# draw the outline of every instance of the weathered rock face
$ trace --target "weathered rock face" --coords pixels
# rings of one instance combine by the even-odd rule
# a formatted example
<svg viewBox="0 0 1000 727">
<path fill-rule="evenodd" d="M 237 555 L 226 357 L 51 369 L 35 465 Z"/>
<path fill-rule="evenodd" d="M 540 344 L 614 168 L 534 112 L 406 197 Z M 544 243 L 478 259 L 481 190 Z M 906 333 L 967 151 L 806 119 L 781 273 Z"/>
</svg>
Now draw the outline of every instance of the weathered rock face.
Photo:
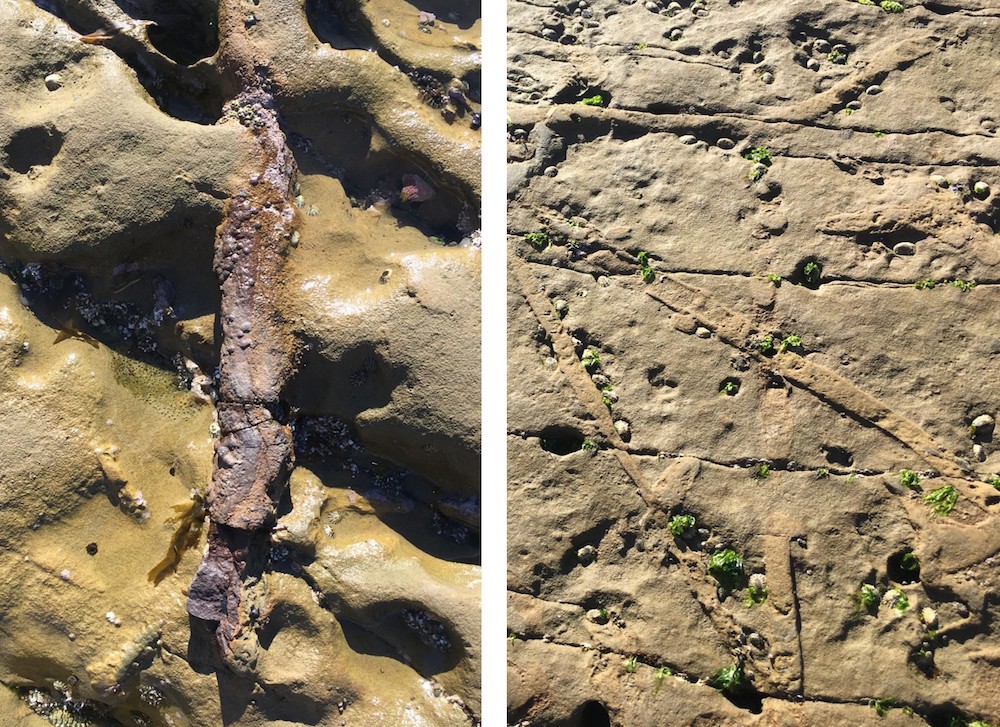
<svg viewBox="0 0 1000 727">
<path fill-rule="evenodd" d="M 1000 29 L 997 8 L 982 1 L 867 5 L 851 2 L 596 2 L 563 5 L 510 3 L 508 188 L 510 197 L 509 526 L 509 722 L 522 725 L 793 724 L 868 722 L 886 708 L 885 720 L 925 724 L 997 722 L 996 582 L 999 461 L 990 418 L 997 417 L 996 288 L 1000 264 L 996 118 L 998 60 L 985 50 Z"/>
<path fill-rule="evenodd" d="M 478 44 L 478 11 L 442 12 L 429 28 L 409 4 L 237 3 L 118 3 L 90 0 L 36 3 L 0 2 L 0 335 L 0 473 L 0 714 L 22 724 L 218 725 L 467 724 L 477 719 L 479 682 L 478 393 L 478 255 L 478 62 L 474 46 L 452 47 L 452 37 Z M 400 193 L 414 174 L 434 192 L 419 202 Z M 374 42 L 354 19 L 371 12 L 379 31 Z M 410 39 L 390 49 L 388 26 Z"/>
</svg>

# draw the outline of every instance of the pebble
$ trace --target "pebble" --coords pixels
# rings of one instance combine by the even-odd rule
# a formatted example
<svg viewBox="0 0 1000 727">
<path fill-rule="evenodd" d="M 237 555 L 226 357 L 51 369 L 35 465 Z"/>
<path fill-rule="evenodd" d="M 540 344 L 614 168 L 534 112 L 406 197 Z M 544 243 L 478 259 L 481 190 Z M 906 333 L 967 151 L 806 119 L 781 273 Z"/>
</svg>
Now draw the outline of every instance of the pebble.
<svg viewBox="0 0 1000 727">
<path fill-rule="evenodd" d="M 628 422 L 624 420 L 615 420 L 614 425 L 615 429 L 619 435 L 624 441 L 628 441 L 630 438 L 630 426 Z"/>
<path fill-rule="evenodd" d="M 555 30 L 548 28 L 544 28 L 541 33 L 542 37 L 548 40 L 554 40 L 557 38 L 557 34 Z"/>
<path fill-rule="evenodd" d="M 828 41 L 822 39 L 818 39 L 814 44 L 815 52 L 822 54 L 828 54 L 830 51 L 830 45 Z"/>
<path fill-rule="evenodd" d="M 755 220 L 762 231 L 768 234 L 780 234 L 783 230 L 787 228 L 788 222 L 787 218 L 784 213 L 778 209 L 772 208 L 763 208 L 755 216 Z"/>
<path fill-rule="evenodd" d="M 601 610 L 597 609 L 592 609 L 587 612 L 588 619 L 596 623 L 600 623 L 605 620 L 602 616 Z"/>
<path fill-rule="evenodd" d="M 872 85 L 867 88 L 865 92 L 868 95 L 875 95 L 880 94 L 882 90 L 881 86 L 877 85 Z"/>
<path fill-rule="evenodd" d="M 932 630 L 937 628 L 938 623 L 936 611 L 929 607 L 924 607 L 921 612 L 921 617 L 927 628 Z"/>
<path fill-rule="evenodd" d="M 555 177 L 558 173 L 557 167 L 553 166 L 549 166 L 543 172 L 545 176 L 550 177 Z"/>
<path fill-rule="evenodd" d="M 821 66 L 820 62 L 816 58 L 812 58 L 807 61 L 806 66 L 809 70 L 818 71 Z"/>
<path fill-rule="evenodd" d="M 988 428 L 992 427 L 994 424 L 994 418 L 987 414 L 983 414 L 976 417 L 972 422 L 972 426 L 977 429 Z"/>
<path fill-rule="evenodd" d="M 940 175 L 931 175 L 930 178 L 931 182 L 942 188 L 948 188 L 949 184 L 948 180 L 944 176 Z"/>
<path fill-rule="evenodd" d="M 967 606 L 962 603 L 957 603 L 957 611 L 959 615 L 963 618 L 969 617 L 969 610 Z"/>
<path fill-rule="evenodd" d="M 691 135 L 682 135 L 678 140 L 680 143 L 688 145 L 696 143 L 697 140 L 695 136 Z"/>
<path fill-rule="evenodd" d="M 757 51 L 752 54 L 751 61 L 754 63 L 761 63 L 764 59 L 764 55 L 761 51 Z"/>
<path fill-rule="evenodd" d="M 719 149 L 728 150 L 733 149 L 735 145 L 735 141 L 730 138 L 726 137 L 721 137 L 716 143 Z"/>
<path fill-rule="evenodd" d="M 62 86 L 62 79 L 58 72 L 45 77 L 44 82 L 48 91 L 54 91 L 58 89 Z"/>
<path fill-rule="evenodd" d="M 773 83 L 774 79 L 773 73 L 766 72 L 762 74 L 761 79 L 764 84 L 769 84 Z"/>
<path fill-rule="evenodd" d="M 675 28 L 669 32 L 669 39 L 675 41 L 679 40 L 682 37 L 683 33 L 681 29 Z"/>
<path fill-rule="evenodd" d="M 764 649 L 766 645 L 765 640 L 758 633 L 754 632 L 748 635 L 748 640 L 750 645 L 757 649 Z"/>
<path fill-rule="evenodd" d="M 685 314 L 677 313 L 670 317 L 670 323 L 674 329 L 686 334 L 694 334 L 698 327 L 697 320 L 693 316 Z"/>
<path fill-rule="evenodd" d="M 997 127 L 995 122 L 991 119 L 988 118 L 981 121 L 981 127 L 988 132 L 994 132 Z"/>
<path fill-rule="evenodd" d="M 569 307 L 568 302 L 563 299 L 556 299 L 553 304 L 555 310 L 561 317 L 568 313 Z"/>
<path fill-rule="evenodd" d="M 706 339 L 711 337 L 711 331 L 704 327 L 697 327 L 695 334 L 698 338 Z"/>
<path fill-rule="evenodd" d="M 607 398 L 610 402 L 615 403 L 619 402 L 619 397 L 615 391 L 612 390 L 602 391 L 602 395 Z"/>
<path fill-rule="evenodd" d="M 682 10 L 682 6 L 677 2 L 675 1 L 670 3 L 667 7 L 668 11 L 674 12 Z"/>
<path fill-rule="evenodd" d="M 985 461 L 985 456 L 983 448 L 981 444 L 973 444 L 973 453 L 977 460 L 978 461 Z"/>
<path fill-rule="evenodd" d="M 973 189 L 973 194 L 979 199 L 986 199 L 990 194 L 990 189 L 989 185 L 981 181 L 974 184 Z"/>
<path fill-rule="evenodd" d="M 659 12 L 660 6 L 656 3 L 651 1 L 645 3 L 645 7 L 648 11 L 655 12 Z"/>
<path fill-rule="evenodd" d="M 605 375 L 601 374 L 596 374 L 591 377 L 593 382 L 598 388 L 602 388 L 610 384 L 610 380 Z"/>
<path fill-rule="evenodd" d="M 909 242 L 899 242 L 891 250 L 897 255 L 905 256 L 914 255 L 916 251 L 916 244 Z"/>
<path fill-rule="evenodd" d="M 862 106 L 860 101 L 855 100 L 846 104 L 846 109 L 857 110 L 861 110 Z"/>
<path fill-rule="evenodd" d="M 831 49 L 832 52 L 838 52 L 846 55 L 848 50 L 846 45 L 842 44 L 834 44 Z"/>
<path fill-rule="evenodd" d="M 588 545 L 581 548 L 577 551 L 577 555 L 579 562 L 583 565 L 588 565 L 596 560 L 596 550 L 592 545 Z"/>
</svg>

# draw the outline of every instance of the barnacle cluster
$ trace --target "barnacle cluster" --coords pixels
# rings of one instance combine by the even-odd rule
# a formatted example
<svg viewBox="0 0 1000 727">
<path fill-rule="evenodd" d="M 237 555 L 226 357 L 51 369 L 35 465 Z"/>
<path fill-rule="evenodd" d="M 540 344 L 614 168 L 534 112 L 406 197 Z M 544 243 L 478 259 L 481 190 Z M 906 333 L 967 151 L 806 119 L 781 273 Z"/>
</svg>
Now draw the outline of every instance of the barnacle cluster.
<svg viewBox="0 0 1000 727">
<path fill-rule="evenodd" d="M 412 71 L 408 75 L 412 83 L 417 87 L 419 99 L 433 108 L 443 108 L 448 102 L 444 85 L 431 74 Z"/>
<path fill-rule="evenodd" d="M 464 544 L 472 542 L 475 538 L 472 530 L 464 525 L 454 521 L 444 515 L 439 511 L 435 509 L 432 518 L 432 523 L 436 533 L 440 536 L 451 540 L 457 543 Z"/>
<path fill-rule="evenodd" d="M 368 194 L 364 198 L 357 206 L 367 209 L 373 209 L 380 212 L 392 205 L 392 203 L 398 199 L 398 193 L 390 189 L 386 186 L 380 186 L 369 190 Z"/>
<path fill-rule="evenodd" d="M 223 116 L 228 119 L 235 120 L 243 126 L 249 128 L 263 128 L 266 124 L 266 119 L 263 112 L 268 107 L 266 102 L 256 99 L 251 102 L 244 98 L 230 100 L 223 108 Z"/>
<path fill-rule="evenodd" d="M 51 688 L 34 687 L 21 690 L 20 695 L 34 713 L 45 718 L 55 727 L 94 727 L 104 723 L 102 718 L 106 710 L 106 706 L 86 700 L 73 700 L 71 687 L 60 681 L 53 681 Z"/>
<path fill-rule="evenodd" d="M 412 71 L 407 74 L 412 83 L 416 86 L 419 99 L 431 107 L 440 110 L 442 116 L 448 124 L 452 124 L 457 119 L 463 119 L 469 116 L 469 125 L 474 131 L 481 126 L 481 114 L 474 109 L 472 103 L 472 92 L 467 84 L 460 79 L 454 78 L 446 85 L 437 78 L 431 74 Z"/>
<path fill-rule="evenodd" d="M 157 707 L 164 701 L 164 694 L 157 687 L 150 685 L 140 685 L 138 691 L 140 699 L 145 703 L 153 707 Z"/>
<path fill-rule="evenodd" d="M 81 331 L 74 330 L 77 325 L 86 324 L 96 333 L 113 335 L 127 342 L 133 342 L 141 352 L 150 353 L 157 352 L 156 332 L 176 316 L 173 306 L 174 288 L 168 280 L 159 276 L 151 278 L 152 290 L 150 307 L 146 311 L 133 302 L 114 299 L 99 299 L 89 289 L 84 274 L 75 271 L 54 269 L 39 263 L 29 263 L 23 266 L 11 265 L 5 266 L 5 270 L 18 284 L 21 294 L 30 301 L 43 301 L 61 308 L 70 322 L 63 333 L 63 337 L 78 337 L 96 345 L 94 340 Z M 116 287 L 120 291 L 130 286 L 140 278 L 129 276 L 138 272 L 138 267 L 116 266 L 112 281 L 125 280 Z"/>
<path fill-rule="evenodd" d="M 296 457 L 301 460 L 328 460 L 335 463 L 355 476 L 363 476 L 376 488 L 393 497 L 400 497 L 403 493 L 404 479 L 409 472 L 395 467 L 388 470 L 379 466 L 353 437 L 347 424 L 334 416 L 300 416 L 294 421 L 293 428 Z M 374 358 L 370 357 L 365 360 L 362 370 L 367 377 L 374 368 Z"/>
<path fill-rule="evenodd" d="M 301 459 L 323 459 L 329 457 L 346 457 L 360 450 L 358 443 L 352 438 L 347 424 L 333 416 L 324 415 L 320 416 L 301 416 L 294 422 L 294 444 L 296 456 Z"/>
<path fill-rule="evenodd" d="M 422 642 L 442 652 L 446 652 L 452 647 L 443 624 L 422 611 L 411 609 L 403 609 L 402 614 L 404 622 L 408 627 L 416 632 Z"/>
</svg>

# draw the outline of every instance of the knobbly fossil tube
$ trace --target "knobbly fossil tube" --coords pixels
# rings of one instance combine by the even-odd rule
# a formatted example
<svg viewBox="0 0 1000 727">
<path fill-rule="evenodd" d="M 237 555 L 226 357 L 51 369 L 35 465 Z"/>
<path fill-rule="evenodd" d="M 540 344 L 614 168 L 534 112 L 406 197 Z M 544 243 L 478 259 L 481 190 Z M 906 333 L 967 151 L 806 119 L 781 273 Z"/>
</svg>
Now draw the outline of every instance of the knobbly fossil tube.
<svg viewBox="0 0 1000 727">
<path fill-rule="evenodd" d="M 225 108 L 225 121 L 236 120 L 246 129 L 257 163 L 243 186 L 228 202 L 225 217 L 217 232 L 214 267 L 221 289 L 221 338 L 218 412 L 220 435 L 215 451 L 213 475 L 207 498 L 210 521 L 208 549 L 188 593 L 187 611 L 197 618 L 218 623 L 215 635 L 222 658 L 236 671 L 251 671 L 255 664 L 256 647 L 248 613 L 247 588 L 260 582 L 264 552 L 276 503 L 287 486 L 293 460 L 291 429 L 280 421 L 280 395 L 291 369 L 293 341 L 285 334 L 275 297 L 284 257 L 297 216 L 290 198 L 297 168 L 280 127 L 266 69 L 253 63 L 252 49 L 232 22 L 231 2 L 220 7 L 220 30 L 234 31 L 219 62 L 243 88 Z"/>
</svg>

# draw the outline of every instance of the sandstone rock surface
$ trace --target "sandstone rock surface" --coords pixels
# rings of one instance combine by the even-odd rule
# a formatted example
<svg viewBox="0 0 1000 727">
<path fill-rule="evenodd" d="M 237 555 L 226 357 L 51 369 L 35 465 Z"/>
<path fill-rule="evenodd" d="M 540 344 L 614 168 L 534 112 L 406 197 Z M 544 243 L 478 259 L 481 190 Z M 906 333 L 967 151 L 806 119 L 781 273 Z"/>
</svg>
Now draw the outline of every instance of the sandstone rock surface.
<svg viewBox="0 0 1000 727">
<path fill-rule="evenodd" d="M 997 199 L 996 56 L 988 51 L 1000 27 L 996 4 L 984 2 L 904 2 L 902 11 L 844 0 L 803 3 L 754 0 L 514 2 L 510 3 L 508 169 L 510 269 L 509 464 L 509 587 L 508 718 L 511 725 L 996 724 L 1000 719 L 996 651 L 999 463 L 992 427 L 970 425 L 996 415 L 1000 203 Z M 729 551 L 743 563 L 728 591 L 709 571 Z M 929 606 L 938 624 L 921 618 Z"/>
<path fill-rule="evenodd" d="M 0 1 L 0 391 L 5 411 L 0 434 L 0 722 L 27 725 L 467 725 L 479 720 L 479 538 L 476 518 L 456 519 L 456 501 L 477 513 L 479 488 L 478 5 L 440 11 L 429 35 L 409 3 L 380 2 L 377 35 L 362 19 L 367 3 L 225 2 L 176 2 Z M 285 154 L 286 188 L 259 174 L 264 99 L 246 96 L 245 59 L 265 81 L 279 129 L 270 150 Z M 266 258 L 231 267 L 250 237 L 271 235 Z M 413 174 L 436 191 L 426 202 L 407 201 L 399 192 Z M 213 622 L 226 622 L 233 654 L 224 664 L 217 651 Z M 191 585 L 210 532 L 214 534 L 206 579 Z M 220 350 L 229 347 L 231 371 L 220 377 Z M 386 27 L 406 36 L 407 43 L 392 43 Z M 280 192 L 273 198 L 254 193 L 269 185 Z"/>
</svg>

